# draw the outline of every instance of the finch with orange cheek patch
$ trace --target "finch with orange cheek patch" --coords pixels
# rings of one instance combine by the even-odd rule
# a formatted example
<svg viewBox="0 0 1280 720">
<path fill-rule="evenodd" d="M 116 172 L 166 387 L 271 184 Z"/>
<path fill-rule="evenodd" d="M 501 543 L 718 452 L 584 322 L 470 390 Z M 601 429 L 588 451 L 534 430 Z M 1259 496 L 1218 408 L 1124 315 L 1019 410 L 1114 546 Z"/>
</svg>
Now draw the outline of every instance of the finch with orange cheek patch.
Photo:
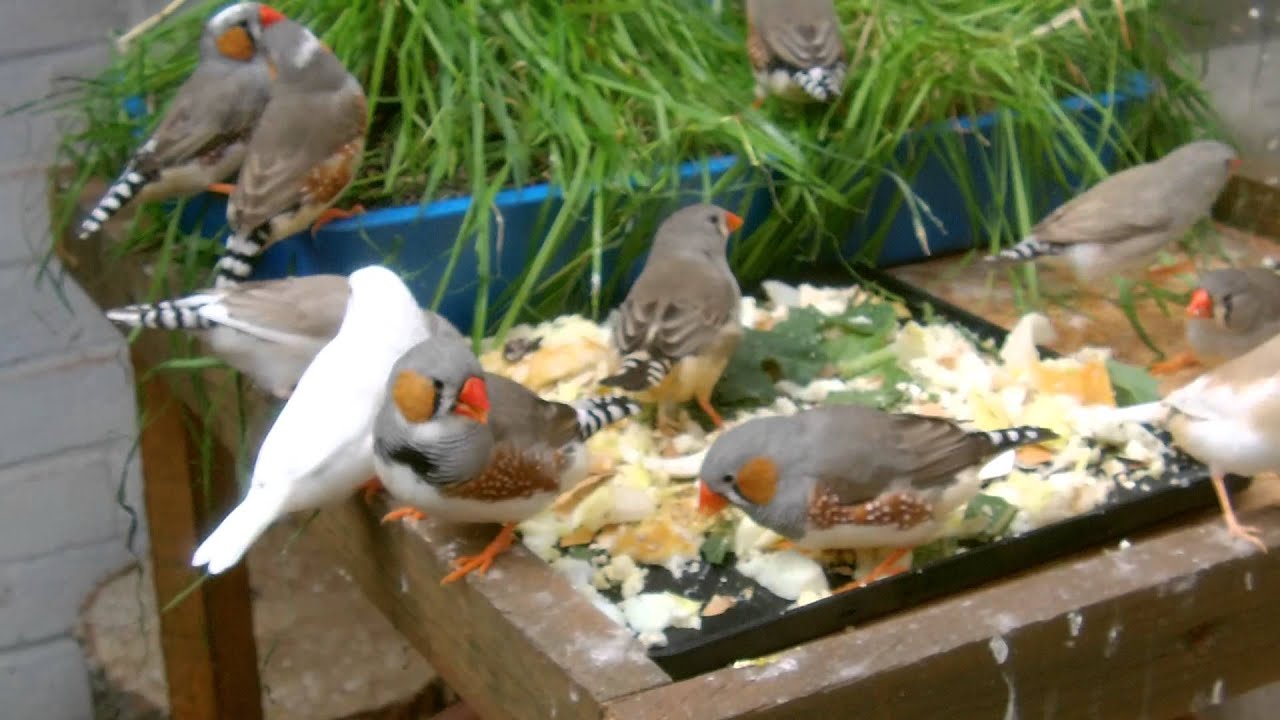
<svg viewBox="0 0 1280 720">
<path fill-rule="evenodd" d="M 1200 285 L 1193 293 L 1187 307 L 1186 336 L 1193 353 L 1184 354 L 1158 364 L 1150 370 L 1158 375 L 1204 362 L 1212 366 L 1242 355 L 1280 333 L 1280 275 L 1268 268 L 1217 269 L 1200 274 Z"/>
<path fill-rule="evenodd" d="M 988 432 L 968 431 L 949 419 L 909 414 L 894 414 L 858 406 L 828 406 L 802 411 L 793 415 L 756 418 L 721 434 L 708 451 L 699 475 L 699 509 L 711 514 L 732 503 L 759 524 L 777 532 L 798 547 L 815 550 L 892 547 L 901 549 L 861 582 L 869 582 L 894 564 L 909 548 L 933 541 L 952 512 L 966 505 L 979 491 L 978 465 L 1004 450 L 1057 438 L 1052 431 L 1037 427 L 1017 427 Z"/>
<path fill-rule="evenodd" d="M 240 176 L 228 202 L 227 218 L 231 231 L 218 264 L 217 287 L 246 281 L 256 260 L 265 248 L 328 217 L 350 214 L 330 209 L 354 179 L 363 155 L 366 127 L 366 96 L 358 81 L 309 29 L 264 6 L 260 19 L 262 28 L 259 40 L 276 75 L 271 97 L 249 141 Z"/>
<path fill-rule="evenodd" d="M 143 202 L 195 195 L 237 172 L 245 156 L 249 134 L 258 121 L 269 99 L 271 80 L 268 65 L 257 39 L 260 35 L 262 6 L 257 3 L 240 3 L 221 10 L 206 23 L 199 41 L 199 61 L 194 71 L 179 88 L 156 128 L 128 162 L 126 167 L 82 223 L 77 236 L 82 240 L 99 231 L 104 223 L 131 201 Z"/>
<path fill-rule="evenodd" d="M 350 495 L 374 474 L 372 431 L 386 379 L 397 358 L 426 335 L 422 312 L 412 294 L 396 274 L 381 266 L 371 266 L 352 273 L 348 278 L 350 292 L 341 326 L 333 340 L 326 344 L 304 371 L 296 387 L 267 434 L 257 454 L 248 494 L 196 551 L 191 564 L 206 567 L 215 575 L 235 564 L 254 541 L 276 519 L 288 513 L 315 508 Z"/>
<path fill-rule="evenodd" d="M 594 397 L 575 406 L 544 400 L 518 383 L 484 371 L 464 341 L 442 339 L 423 342 L 404 355 L 392 370 L 374 430 L 376 469 L 388 493 L 407 506 L 391 511 L 383 521 L 429 516 L 452 522 L 504 524 L 496 538 L 478 555 L 460 558 L 445 584 L 475 571 L 484 573 L 498 555 L 513 543 L 516 523 L 531 517 L 586 477 L 588 464 L 585 440 L 600 429 L 640 411 L 639 405 L 623 397 Z"/>
</svg>

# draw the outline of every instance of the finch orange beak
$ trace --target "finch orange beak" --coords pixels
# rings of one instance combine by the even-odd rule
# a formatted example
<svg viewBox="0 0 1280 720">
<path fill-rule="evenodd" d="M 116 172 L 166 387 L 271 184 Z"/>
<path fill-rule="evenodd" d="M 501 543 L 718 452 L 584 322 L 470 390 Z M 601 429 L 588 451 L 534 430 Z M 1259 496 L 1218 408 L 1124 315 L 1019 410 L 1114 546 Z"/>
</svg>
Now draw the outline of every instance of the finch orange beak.
<svg viewBox="0 0 1280 720">
<path fill-rule="evenodd" d="M 1190 301 L 1186 308 L 1186 313 L 1187 317 L 1202 319 L 1209 319 L 1213 317 L 1213 303 L 1211 298 L 1206 290 L 1202 288 L 1197 288 L 1192 294 Z"/>
<path fill-rule="evenodd" d="M 454 413 L 469 418 L 481 424 L 487 424 L 488 414 L 490 407 L 485 382 L 479 377 L 473 376 L 466 381 L 459 392 Z"/>
<path fill-rule="evenodd" d="M 725 497 L 711 490 L 705 482 L 699 480 L 698 485 L 699 491 L 697 504 L 697 508 L 700 513 L 704 515 L 713 515 L 724 509 L 729 503 Z"/>
<path fill-rule="evenodd" d="M 725 211 L 725 216 L 726 224 L 730 232 L 734 232 L 740 229 L 745 221 L 738 215 L 729 211 Z"/>
</svg>

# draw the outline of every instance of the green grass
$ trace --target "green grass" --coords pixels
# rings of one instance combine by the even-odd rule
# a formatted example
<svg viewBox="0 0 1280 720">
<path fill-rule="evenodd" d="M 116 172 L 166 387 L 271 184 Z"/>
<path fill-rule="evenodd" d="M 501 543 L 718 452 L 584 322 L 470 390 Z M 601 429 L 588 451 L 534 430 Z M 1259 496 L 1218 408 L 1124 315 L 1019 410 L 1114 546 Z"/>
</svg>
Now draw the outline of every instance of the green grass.
<svg viewBox="0 0 1280 720">
<path fill-rule="evenodd" d="M 1213 127 L 1206 103 L 1155 0 L 1125 2 L 1131 47 L 1124 46 L 1114 0 L 841 0 L 838 4 L 852 63 L 846 95 L 834 106 L 797 108 L 771 100 L 761 111 L 750 108 L 753 81 L 745 53 L 742 4 L 668 0 L 577 2 L 472 0 L 276 0 L 275 6 L 311 26 L 361 80 L 370 94 L 371 130 L 361 175 L 341 202 L 373 208 L 468 194 L 486 200 L 503 187 L 549 181 L 565 187 L 563 208 L 544 217 L 549 233 L 510 292 L 489 304 L 498 218 L 485 201 L 475 203 L 447 257 L 473 244 L 481 258 L 478 278 L 450 275 L 435 296 L 437 303 L 447 288 L 476 287 L 476 335 L 566 311 L 587 311 L 600 318 L 623 289 L 622 272 L 646 250 L 661 206 L 678 192 L 677 163 L 730 152 L 745 160 L 717 182 L 701 184 L 705 194 L 736 186 L 762 187 L 775 179 L 773 213 L 749 243 L 735 244 L 732 261 L 744 285 L 820 257 L 867 211 L 868 195 L 881 176 L 892 177 L 902 191 L 894 203 L 910 210 L 918 241 L 938 223 L 910 191 L 910 179 L 927 152 L 940 154 L 966 204 L 968 227 L 946 229 L 988 239 L 993 247 L 1019 236 L 1048 206 L 1046 187 L 1032 187 L 1029 178 L 1048 176 L 1064 186 L 1072 175 L 1090 184 L 1105 174 L 1097 147 L 1060 111 L 1059 98 L 1111 91 L 1133 70 L 1146 71 L 1162 88 L 1123 123 L 1107 108 L 1098 109 L 1123 164 L 1150 158 Z M 134 132 L 155 119 L 129 119 L 120 106 L 126 96 L 143 95 L 157 112 L 194 63 L 193 41 L 203 20 L 221 3 L 203 3 L 147 34 L 97 78 L 55 103 L 79 114 L 84 130 L 66 137 L 61 150 L 78 178 L 114 175 L 136 143 Z M 930 134 L 901 157 L 893 152 L 905 134 L 928 124 L 999 108 L 1004 121 L 982 160 L 999 202 L 984 207 L 959 133 Z M 175 228 L 151 207 L 124 252 L 162 248 L 186 289 L 208 281 L 215 245 L 175 242 Z M 1072 22 L 1037 36 L 1035 29 L 1078 3 L 1087 31 Z M 888 237 L 877 227 L 859 259 L 873 256 Z M 572 262 L 552 267 L 554 253 L 571 241 Z M 606 267 L 602 252 L 619 247 L 619 264 Z M 576 218 L 590 221 L 588 231 L 570 237 Z M 70 202 L 58 220 L 72 222 Z"/>
</svg>

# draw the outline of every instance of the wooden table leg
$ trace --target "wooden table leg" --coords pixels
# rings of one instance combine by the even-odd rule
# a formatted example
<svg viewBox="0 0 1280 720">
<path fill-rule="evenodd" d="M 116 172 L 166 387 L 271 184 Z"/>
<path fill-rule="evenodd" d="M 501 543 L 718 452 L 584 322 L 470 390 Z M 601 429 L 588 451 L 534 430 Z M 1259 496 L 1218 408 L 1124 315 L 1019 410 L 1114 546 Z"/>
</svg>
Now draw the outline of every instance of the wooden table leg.
<svg viewBox="0 0 1280 720">
<path fill-rule="evenodd" d="M 194 589 L 174 607 L 160 614 L 160 632 L 172 717 L 178 720 L 261 720 L 261 695 L 247 573 L 242 563 Z M 238 497 L 233 464 L 227 452 L 218 445 L 207 497 L 198 469 L 198 457 L 185 410 L 164 379 L 155 374 L 143 384 L 141 402 L 145 411 L 141 436 L 141 455 L 157 607 L 163 608 L 201 577 L 189 564 L 196 545 Z M 135 372 L 141 377 L 147 366 L 134 355 Z"/>
</svg>

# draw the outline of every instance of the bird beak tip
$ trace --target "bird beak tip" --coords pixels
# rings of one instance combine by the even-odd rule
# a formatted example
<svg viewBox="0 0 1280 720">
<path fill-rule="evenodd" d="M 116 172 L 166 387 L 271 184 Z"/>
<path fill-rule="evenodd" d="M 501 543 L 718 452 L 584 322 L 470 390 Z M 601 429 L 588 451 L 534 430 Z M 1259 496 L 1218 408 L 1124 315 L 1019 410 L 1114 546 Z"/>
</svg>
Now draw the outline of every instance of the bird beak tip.
<svg viewBox="0 0 1280 720">
<path fill-rule="evenodd" d="M 726 224 L 730 232 L 735 232 L 741 228 L 744 222 L 743 217 L 731 212 L 725 211 Z"/>
<path fill-rule="evenodd" d="M 723 496 L 711 490 L 705 482 L 698 480 L 698 491 L 697 508 L 700 513 L 704 515 L 713 515 L 719 512 L 728 505 L 728 500 Z"/>
<path fill-rule="evenodd" d="M 1186 308 L 1186 313 L 1187 317 L 1202 319 L 1207 319 L 1213 317 L 1213 303 L 1207 291 L 1202 288 L 1197 288 L 1192 294 L 1191 299 Z"/>
<path fill-rule="evenodd" d="M 487 424 L 490 407 L 485 384 L 481 378 L 473 376 L 464 383 L 457 396 L 457 414 L 470 418 L 481 424 Z"/>
</svg>

